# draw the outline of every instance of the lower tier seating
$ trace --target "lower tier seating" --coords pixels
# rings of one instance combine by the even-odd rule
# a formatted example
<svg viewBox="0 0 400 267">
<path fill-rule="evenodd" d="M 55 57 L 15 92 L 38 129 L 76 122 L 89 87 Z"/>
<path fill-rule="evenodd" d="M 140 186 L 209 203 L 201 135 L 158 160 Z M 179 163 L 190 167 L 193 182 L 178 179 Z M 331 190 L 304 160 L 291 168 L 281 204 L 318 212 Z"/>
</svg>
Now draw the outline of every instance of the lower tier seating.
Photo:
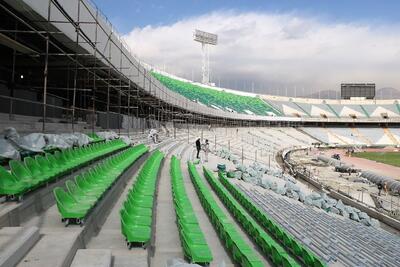
<svg viewBox="0 0 400 267">
<path fill-rule="evenodd" d="M 231 255 L 234 262 L 240 266 L 250 267 L 263 266 L 262 262 L 252 249 L 239 234 L 236 228 L 224 212 L 218 205 L 209 190 L 205 185 L 198 173 L 195 166 L 188 161 L 188 165 L 190 176 L 201 203 L 216 231 L 219 237 L 223 242 L 227 250 Z"/>
<path fill-rule="evenodd" d="M 290 253 L 298 258 L 307 266 L 325 266 L 326 264 L 308 248 L 302 244 L 286 231 L 277 223 L 268 216 L 259 208 L 243 193 L 231 183 L 228 180 L 223 173 L 220 172 L 219 175 L 220 181 L 222 184 L 232 195 L 246 210 L 250 214 L 256 219 L 271 236 L 275 237 L 275 240 L 279 241 L 283 247 L 285 247 Z M 270 247 L 281 247 L 277 242 L 271 239 Z"/>
<path fill-rule="evenodd" d="M 38 155 L 35 157 L 26 157 L 24 161 L 12 160 L 9 162 L 10 172 L 0 166 L 0 194 L 9 198 L 15 198 L 20 199 L 24 194 L 37 188 L 87 164 L 91 161 L 101 157 L 105 155 L 127 147 L 127 145 L 121 140 L 114 140 L 109 142 L 99 143 L 73 149 L 67 149 L 60 152 L 55 150 L 54 154 L 47 153 L 44 155 Z"/>
<path fill-rule="evenodd" d="M 72 222 L 79 224 L 82 224 L 84 219 L 106 192 L 117 180 L 124 172 L 128 168 L 141 156 L 149 150 L 145 145 L 139 145 L 127 149 L 122 152 L 107 159 L 90 169 L 82 173 L 75 177 L 75 182 L 71 181 L 67 181 L 66 184 L 67 191 L 59 187 L 54 189 L 54 194 L 56 201 L 57 207 L 60 213 L 62 219 L 67 225 Z"/>
<path fill-rule="evenodd" d="M 204 167 L 203 168 L 205 177 L 221 200 L 245 231 L 253 240 L 265 255 L 271 259 L 276 266 L 300 266 L 295 259 L 290 256 L 284 247 L 280 245 L 269 235 L 258 224 L 242 207 L 223 186 L 214 176 L 212 172 Z"/>
<path fill-rule="evenodd" d="M 208 265 L 213 259 L 210 249 L 206 241 L 203 233 L 200 227 L 196 216 L 190 201 L 186 193 L 181 168 L 180 166 L 181 162 L 177 157 L 173 156 L 171 160 L 170 173 L 171 175 L 172 191 L 176 215 L 180 238 L 185 257 L 189 260 L 190 263 L 195 263 L 204 265 Z"/>
<path fill-rule="evenodd" d="M 126 199 L 120 212 L 121 231 L 126 240 L 128 248 L 131 248 L 135 245 L 139 244 L 145 246 L 150 241 L 153 218 L 153 214 L 154 198 L 156 191 L 158 174 L 164 155 L 161 151 L 156 150 L 147 160 L 141 169 L 132 187 L 129 191 Z"/>
</svg>

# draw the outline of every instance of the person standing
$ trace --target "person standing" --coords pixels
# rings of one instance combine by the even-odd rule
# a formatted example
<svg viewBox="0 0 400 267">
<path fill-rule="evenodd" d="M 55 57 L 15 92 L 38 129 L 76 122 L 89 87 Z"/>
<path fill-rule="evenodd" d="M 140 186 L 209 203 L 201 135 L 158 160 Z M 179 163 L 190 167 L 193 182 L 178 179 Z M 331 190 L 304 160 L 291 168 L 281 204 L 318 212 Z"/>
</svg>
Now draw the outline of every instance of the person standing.
<svg viewBox="0 0 400 267">
<path fill-rule="evenodd" d="M 208 139 L 206 139 L 204 145 L 203 144 L 203 148 L 205 155 L 205 162 L 208 162 L 208 154 L 210 150 L 209 145 Z"/>
<path fill-rule="evenodd" d="M 196 145 L 197 154 L 196 158 L 199 159 L 199 155 L 201 148 L 201 143 L 200 138 L 198 138 L 195 143 Z"/>
<path fill-rule="evenodd" d="M 388 194 L 388 190 L 387 183 L 385 180 L 383 187 L 384 193 L 385 191 L 385 196 L 389 195 Z"/>
<path fill-rule="evenodd" d="M 378 195 L 381 196 L 381 192 L 383 187 L 382 182 L 379 182 L 377 186 L 379 192 Z"/>
</svg>

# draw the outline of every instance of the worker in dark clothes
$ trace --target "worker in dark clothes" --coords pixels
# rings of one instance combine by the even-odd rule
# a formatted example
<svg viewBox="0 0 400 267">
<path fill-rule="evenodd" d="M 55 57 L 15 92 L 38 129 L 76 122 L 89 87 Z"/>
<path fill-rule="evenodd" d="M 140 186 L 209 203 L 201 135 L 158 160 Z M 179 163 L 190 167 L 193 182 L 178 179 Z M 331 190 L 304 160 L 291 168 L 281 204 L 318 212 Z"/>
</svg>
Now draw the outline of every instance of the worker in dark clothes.
<svg viewBox="0 0 400 267">
<path fill-rule="evenodd" d="M 377 186 L 379 191 L 378 195 L 379 195 L 380 197 L 381 193 L 383 186 L 381 182 L 379 182 Z"/>
<path fill-rule="evenodd" d="M 197 154 L 196 158 L 199 159 L 199 155 L 201 148 L 201 143 L 200 139 L 201 138 L 197 139 L 195 143 L 196 145 Z"/>
</svg>

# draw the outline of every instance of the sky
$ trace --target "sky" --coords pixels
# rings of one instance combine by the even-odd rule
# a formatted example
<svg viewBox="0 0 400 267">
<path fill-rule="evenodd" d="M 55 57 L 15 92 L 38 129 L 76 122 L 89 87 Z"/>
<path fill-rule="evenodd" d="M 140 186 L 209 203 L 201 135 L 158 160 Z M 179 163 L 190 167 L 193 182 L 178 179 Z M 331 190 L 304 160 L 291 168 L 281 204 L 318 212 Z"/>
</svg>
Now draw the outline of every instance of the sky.
<svg viewBox="0 0 400 267">
<path fill-rule="evenodd" d="M 339 90 L 341 82 L 375 82 L 378 87 L 391 87 L 400 88 L 400 24 L 398 13 L 400 9 L 400 1 L 356 0 L 280 0 L 272 1 L 230 0 L 145 1 L 127 0 L 92 0 L 110 20 L 125 39 L 139 58 L 155 67 L 187 79 L 200 80 L 201 74 L 201 46 L 192 40 L 194 28 L 215 33 L 219 36 L 218 45 L 212 48 L 210 53 L 211 79 L 218 86 L 259 93 L 289 95 L 305 95 L 321 90 Z"/>
</svg>

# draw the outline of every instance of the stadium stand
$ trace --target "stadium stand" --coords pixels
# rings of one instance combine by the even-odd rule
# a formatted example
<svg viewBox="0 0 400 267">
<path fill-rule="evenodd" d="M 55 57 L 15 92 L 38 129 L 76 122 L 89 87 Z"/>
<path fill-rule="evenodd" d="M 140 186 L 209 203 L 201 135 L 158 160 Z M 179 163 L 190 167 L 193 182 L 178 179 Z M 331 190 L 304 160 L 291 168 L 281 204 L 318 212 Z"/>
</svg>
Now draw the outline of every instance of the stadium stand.
<svg viewBox="0 0 400 267">
<path fill-rule="evenodd" d="M 135 244 L 140 244 L 144 246 L 150 241 L 151 235 L 151 231 L 153 220 L 153 213 L 154 199 L 159 169 L 164 156 L 164 154 L 157 149 L 147 160 L 140 172 L 135 183 L 131 188 L 120 212 L 121 226 L 121 231 L 126 240 L 128 248 L 132 248 Z"/>
<path fill-rule="evenodd" d="M 212 254 L 202 231 L 200 228 L 198 221 L 189 198 L 188 198 L 184 187 L 183 178 L 180 165 L 180 160 L 174 155 L 171 160 L 171 166 L 170 170 L 171 174 L 172 191 L 179 232 L 181 242 L 185 257 L 190 261 L 188 262 L 204 265 L 208 265 L 213 259 Z"/>
<path fill-rule="evenodd" d="M 153 72 L 152 74 L 163 84 L 171 90 L 179 93 L 191 100 L 201 104 L 230 112 L 234 111 L 234 112 L 238 113 L 262 115 L 279 115 L 279 113 L 266 103 L 260 99 L 256 97 L 245 96 L 219 90 L 212 89 L 186 81 L 177 80 L 159 73 Z"/>
<path fill-rule="evenodd" d="M 120 140 L 117 140 L 108 142 L 90 145 L 86 147 L 65 150 L 61 152 L 57 151 L 53 155 L 49 153 L 44 156 L 39 155 L 34 158 L 28 157 L 24 159 L 24 162 L 16 160 L 11 160 L 9 163 L 11 172 L 4 169 L 4 167 L 0 166 L 0 175 L 1 179 L 0 190 L 0 194 L 8 197 L 6 198 L 14 198 L 21 199 L 24 194 L 48 183 L 60 177 L 73 170 L 80 168 L 92 160 L 109 153 L 115 151 L 125 148 L 127 145 Z"/>
<path fill-rule="evenodd" d="M 277 239 L 275 241 L 268 237 L 269 244 L 268 245 L 269 247 L 267 251 L 274 251 L 274 247 L 279 248 L 275 250 L 282 251 L 283 249 L 277 242 L 279 242 L 296 257 L 298 257 L 305 265 L 310 266 L 325 266 L 325 264 L 307 248 L 300 244 L 298 240 L 285 231 L 282 227 L 273 220 L 260 209 L 256 207 L 254 203 L 240 191 L 232 184 L 228 181 L 225 175 L 221 172 L 219 174 L 220 182 L 245 209 L 254 217 L 256 221 L 266 229 L 272 235 Z M 283 266 L 288 266 L 290 265 L 284 262 Z M 283 257 L 288 257 L 284 253 L 280 253 L 286 256 Z"/>
<path fill-rule="evenodd" d="M 90 210 L 95 206 L 97 202 L 102 196 L 114 183 L 125 170 L 143 154 L 149 150 L 143 145 L 138 145 L 138 146 L 130 148 L 118 154 L 107 159 L 93 168 L 75 177 L 75 183 L 71 181 L 67 181 L 66 184 L 67 191 L 59 187 L 54 189 L 54 194 L 56 201 L 57 207 L 61 215 L 62 220 L 67 225 L 71 223 L 82 224 L 84 223 L 84 219 Z"/>
<path fill-rule="evenodd" d="M 301 266 L 286 252 L 287 251 L 270 237 L 260 226 L 240 205 L 229 193 L 222 185 L 214 176 L 211 171 L 203 167 L 204 175 L 211 186 L 218 196 L 222 201 L 227 208 L 230 211 L 246 232 L 260 248 L 266 256 L 270 258 L 275 265 L 292 266 Z M 310 265 L 313 265 L 312 261 Z"/>
<path fill-rule="evenodd" d="M 241 266 L 263 266 L 261 260 L 257 257 L 252 249 L 240 236 L 235 228 L 222 210 L 215 201 L 208 188 L 204 184 L 194 165 L 192 163 L 188 162 L 189 173 L 204 209 L 208 215 L 220 238 L 223 242 L 226 248 L 231 254 L 234 261 Z"/>
<path fill-rule="evenodd" d="M 308 244 L 307 246 L 326 262 L 331 263 L 337 261 L 345 266 L 357 266 L 361 264 L 368 266 L 386 265 L 387 266 L 396 266 L 399 258 L 400 241 L 397 236 L 383 230 L 372 227 L 368 227 L 348 220 L 343 220 L 335 216 L 319 212 L 309 207 L 298 204 L 267 190 L 262 193 L 257 188 L 249 188 L 243 184 L 237 184 L 240 190 L 268 215 L 281 225 L 296 238 Z M 387 248 L 390 246 L 390 249 L 385 249 L 376 254 L 376 247 Z"/>
<path fill-rule="evenodd" d="M 164 266 L 172 263 L 195 263 L 213 266 L 399 266 L 400 251 L 398 211 L 399 185 L 395 178 L 367 170 L 347 175 L 335 174 L 332 167 L 315 161 L 315 155 L 331 147 L 338 151 L 369 146 L 377 150 L 395 150 L 400 144 L 400 100 L 342 100 L 263 95 L 204 85 L 156 70 L 137 58 L 105 16 L 90 0 L 44 1 L 3 0 L 0 5 L 0 14 L 2 18 L 0 42 L 0 128 L 5 129 L 0 142 L 0 194 L 3 200 L 0 204 L 0 266 L 36 267 L 93 266 L 125 267 Z M 192 146 L 198 138 L 210 140 L 209 162 L 203 156 L 192 165 L 196 153 Z M 380 197 L 376 184 L 385 180 L 390 191 Z M 301 164 L 309 160 L 311 164 L 290 165 L 290 156 L 296 153 Z M 226 175 L 214 176 L 214 168 L 227 170 Z M 159 140 L 151 139 L 148 133 L 158 131 Z M 297 179 L 287 172 L 294 172 L 304 179 Z M 335 206 L 323 207 L 329 201 L 335 202 Z M 204 176 L 197 173 L 203 166 Z M 187 162 L 187 168 L 182 168 L 182 162 Z"/>
</svg>

